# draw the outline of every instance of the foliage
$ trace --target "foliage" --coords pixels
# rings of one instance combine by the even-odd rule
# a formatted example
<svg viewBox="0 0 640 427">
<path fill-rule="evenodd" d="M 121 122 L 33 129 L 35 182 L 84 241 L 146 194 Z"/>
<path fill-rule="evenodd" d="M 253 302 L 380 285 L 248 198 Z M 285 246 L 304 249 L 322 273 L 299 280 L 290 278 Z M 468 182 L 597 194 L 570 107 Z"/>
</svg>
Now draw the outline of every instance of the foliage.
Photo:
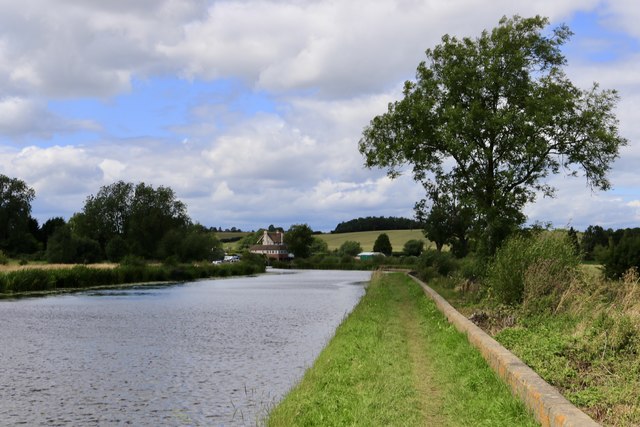
<svg viewBox="0 0 640 427">
<path fill-rule="evenodd" d="M 313 236 L 312 241 L 310 248 L 310 253 L 312 254 L 327 253 L 329 252 L 328 245 L 325 241 L 317 237 Z"/>
<path fill-rule="evenodd" d="M 1 249 L 0 251 L 0 265 L 4 265 L 8 264 L 9 260 L 9 259 L 6 255 Z"/>
<path fill-rule="evenodd" d="M 612 278 L 620 278 L 625 272 L 631 268 L 640 269 L 640 229 L 631 229 L 625 231 L 623 236 L 619 242 L 615 245 L 611 245 L 608 250 L 605 258 L 604 271 L 607 277 Z"/>
<path fill-rule="evenodd" d="M 48 241 L 55 231 L 58 228 L 66 225 L 66 221 L 61 217 L 55 217 L 49 219 L 42 224 L 37 233 L 37 237 L 39 241 L 43 244 L 45 248 Z"/>
<path fill-rule="evenodd" d="M 432 201 L 431 206 L 427 209 L 427 199 L 420 200 L 415 206 L 416 217 L 424 224 L 424 235 L 435 243 L 437 251 L 441 251 L 444 245 L 448 244 L 452 253 L 460 259 L 468 254 L 469 236 L 473 222 L 473 210 L 462 202 L 453 187 L 447 189 L 442 182 L 439 188 L 433 188 L 429 190 L 429 197 Z"/>
<path fill-rule="evenodd" d="M 569 283 L 579 263 L 579 259 L 571 245 L 563 238 L 547 233 L 541 233 L 531 236 L 516 235 L 512 237 L 498 250 L 493 261 L 488 267 L 487 282 L 491 289 L 493 297 L 500 303 L 511 305 L 522 303 L 525 299 L 532 302 L 543 297 L 549 296 L 555 299 L 559 297 Z M 546 303 L 553 304 L 552 300 Z"/>
<path fill-rule="evenodd" d="M 406 218 L 398 217 L 386 217 L 382 216 L 378 217 L 361 217 L 344 222 L 339 223 L 331 233 L 339 233 L 356 232 L 369 231 L 390 230 L 413 229 L 418 229 L 422 228 L 422 224 L 418 221 Z"/>
<path fill-rule="evenodd" d="M 581 251 L 577 231 L 572 227 L 571 226 L 567 233 L 567 239 L 569 243 L 574 249 L 574 251 L 576 255 L 580 255 Z"/>
<path fill-rule="evenodd" d="M 474 230 L 483 253 L 493 254 L 503 240 L 524 220 L 523 207 L 534 200 L 537 192 L 551 196 L 555 190 L 543 179 L 562 170 L 574 175 L 582 169 L 591 188 L 609 189 L 607 174 L 620 149 L 628 142 L 618 135 L 618 122 L 613 112 L 618 99 L 615 91 L 599 90 L 597 84 L 587 91 L 575 87 L 562 71 L 566 61 L 560 49 L 572 33 L 564 24 L 550 31 L 543 30 L 549 21 L 543 17 L 523 18 L 516 16 L 510 19 L 503 18 L 493 31 L 485 31 L 476 39 L 444 36 L 440 45 L 426 51 L 427 60 L 418 66 L 416 82 L 405 82 L 404 99 L 390 104 L 387 113 L 374 118 L 364 132 L 359 146 L 368 167 L 385 167 L 393 178 L 404 164 L 412 164 L 414 178 L 425 186 L 428 196 L 442 188 L 455 188 L 461 203 L 474 211 Z"/>
<path fill-rule="evenodd" d="M 609 242 L 609 238 L 614 232 L 610 229 L 605 231 L 602 227 L 597 225 L 593 226 L 589 225 L 583 233 L 580 244 L 583 254 L 585 260 L 590 261 L 595 259 L 595 250 L 596 246 L 607 247 Z"/>
<path fill-rule="evenodd" d="M 412 240 L 407 241 L 404 245 L 403 249 L 403 253 L 408 256 L 420 256 L 424 248 L 424 241 L 412 239 Z"/>
<path fill-rule="evenodd" d="M 171 188 L 160 186 L 156 188 L 142 183 L 136 184 L 119 181 L 113 184 L 101 187 L 97 194 L 89 196 L 86 201 L 82 212 L 74 216 L 70 221 L 74 232 L 80 236 L 88 237 L 99 242 L 102 249 L 106 251 L 107 244 L 117 236 L 125 240 L 130 251 L 138 255 L 149 258 L 157 256 L 159 244 L 164 235 L 171 230 L 185 228 L 191 223 L 186 211 L 186 206 L 181 201 L 177 200 Z"/>
<path fill-rule="evenodd" d="M 348 256 L 354 257 L 359 254 L 362 250 L 360 243 L 355 241 L 348 240 L 343 243 L 338 250 L 338 253 L 345 255 L 350 255 Z"/>
<path fill-rule="evenodd" d="M 83 266 L 76 266 L 72 268 L 46 269 L 27 269 L 0 274 L 0 292 L 9 293 L 42 291 L 66 289 L 74 289 L 133 283 L 168 281 L 184 281 L 210 277 L 223 277 L 239 275 L 249 275 L 264 272 L 265 266 L 261 259 L 257 259 L 250 256 L 238 263 L 218 265 L 204 264 L 200 265 L 188 264 L 166 265 L 146 265 L 143 259 L 135 256 L 126 256 L 119 267 L 111 269 L 107 268 L 90 268 Z"/>
<path fill-rule="evenodd" d="M 71 230 L 69 226 L 57 228 L 49 239 L 46 252 L 46 258 L 49 263 L 72 263 L 75 261 L 76 253 L 75 241 L 73 240 Z"/>
<path fill-rule="evenodd" d="M 313 243 L 313 230 L 306 224 L 296 224 L 291 226 L 285 234 L 284 238 L 290 252 L 293 253 L 296 258 L 308 258 L 311 254 L 311 246 Z"/>
<path fill-rule="evenodd" d="M 240 250 L 248 249 L 250 246 L 255 245 L 262 235 L 263 235 L 264 229 L 260 229 L 255 232 L 249 233 L 240 239 L 237 244 L 236 247 Z"/>
<path fill-rule="evenodd" d="M 126 255 L 130 253 L 129 246 L 122 236 L 117 235 L 112 238 L 107 244 L 105 250 L 107 258 L 108 259 L 113 262 L 120 262 Z"/>
<path fill-rule="evenodd" d="M 392 249 L 391 243 L 387 234 L 382 232 L 378 237 L 374 243 L 373 250 L 375 252 L 380 252 L 388 256 L 392 254 L 393 250 Z"/>
<path fill-rule="evenodd" d="M 425 250 L 418 259 L 417 265 L 418 275 L 421 279 L 427 281 L 437 275 L 443 276 L 447 276 L 458 268 L 458 263 L 451 253 L 442 251 L 432 250 Z"/>
<path fill-rule="evenodd" d="M 25 242 L 30 243 L 34 238 L 29 232 L 31 217 L 31 203 L 35 197 L 35 191 L 31 188 L 27 186 L 25 182 L 16 178 L 11 178 L 0 173 L 0 249 L 11 253 L 24 252 L 25 250 L 33 250 L 32 245 L 25 246 Z"/>
</svg>

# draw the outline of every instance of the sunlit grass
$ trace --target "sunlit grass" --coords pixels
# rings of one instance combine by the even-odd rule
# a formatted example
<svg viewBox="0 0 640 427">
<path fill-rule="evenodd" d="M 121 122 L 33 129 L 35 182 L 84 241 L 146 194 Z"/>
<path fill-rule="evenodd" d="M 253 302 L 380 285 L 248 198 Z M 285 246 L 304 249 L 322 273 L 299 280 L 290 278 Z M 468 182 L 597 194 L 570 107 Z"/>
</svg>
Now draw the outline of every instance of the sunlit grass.
<svg viewBox="0 0 640 427">
<path fill-rule="evenodd" d="M 469 345 L 465 337 L 454 329 L 415 283 L 402 274 L 377 275 L 372 281 L 364 298 L 338 329 L 334 338 L 320 355 L 313 367 L 308 370 L 303 379 L 271 413 L 268 424 L 272 426 L 353 425 L 382 426 L 455 425 L 517 426 L 536 425 L 519 401 L 511 396 L 507 388 L 488 367 L 478 352 Z M 415 356 L 416 349 L 424 354 L 419 363 Z M 409 328 L 414 328 L 414 333 L 407 333 Z"/>
</svg>

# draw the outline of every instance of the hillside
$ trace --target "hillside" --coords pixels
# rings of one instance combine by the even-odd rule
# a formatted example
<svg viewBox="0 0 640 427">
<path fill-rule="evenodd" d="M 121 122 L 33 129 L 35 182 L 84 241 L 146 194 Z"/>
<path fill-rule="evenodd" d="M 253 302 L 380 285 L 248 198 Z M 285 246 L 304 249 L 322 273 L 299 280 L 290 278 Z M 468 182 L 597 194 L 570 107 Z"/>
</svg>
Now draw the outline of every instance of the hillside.
<svg viewBox="0 0 640 427">
<path fill-rule="evenodd" d="M 337 249 L 346 241 L 350 240 L 359 242 L 364 251 L 371 251 L 377 237 L 382 233 L 386 233 L 389 237 L 393 250 L 397 252 L 402 251 L 403 246 L 408 240 L 415 239 L 425 241 L 425 248 L 435 246 L 425 238 L 421 230 L 415 229 L 413 230 L 395 230 L 373 231 L 346 233 L 322 234 L 314 236 L 326 241 L 330 250 Z"/>
</svg>

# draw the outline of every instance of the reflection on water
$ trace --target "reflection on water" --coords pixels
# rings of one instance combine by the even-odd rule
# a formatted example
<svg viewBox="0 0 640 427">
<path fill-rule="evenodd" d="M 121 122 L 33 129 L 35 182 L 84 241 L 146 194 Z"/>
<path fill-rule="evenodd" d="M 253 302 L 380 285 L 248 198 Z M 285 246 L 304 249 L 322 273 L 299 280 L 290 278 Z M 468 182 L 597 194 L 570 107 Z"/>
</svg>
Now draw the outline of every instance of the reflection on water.
<svg viewBox="0 0 640 427">
<path fill-rule="evenodd" d="M 70 295 L 0 302 L 0 425 L 255 425 L 301 376 L 317 355 L 346 313 L 350 311 L 363 293 L 362 282 L 369 279 L 369 273 L 303 271 L 296 274 L 268 274 L 257 277 L 193 282 L 180 285 L 93 291 Z"/>
</svg>

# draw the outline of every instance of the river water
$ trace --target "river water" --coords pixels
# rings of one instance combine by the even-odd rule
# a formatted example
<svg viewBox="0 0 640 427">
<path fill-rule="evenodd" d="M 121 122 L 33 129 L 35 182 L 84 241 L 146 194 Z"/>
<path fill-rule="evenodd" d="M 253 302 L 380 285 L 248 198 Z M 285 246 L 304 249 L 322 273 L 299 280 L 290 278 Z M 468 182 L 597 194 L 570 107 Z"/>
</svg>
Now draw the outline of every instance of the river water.
<svg viewBox="0 0 640 427">
<path fill-rule="evenodd" d="M 364 293 L 363 282 L 369 280 L 369 272 L 305 271 L 287 272 L 281 271 L 254 277 L 202 281 L 173 285 L 90 291 L 60 296 L 0 301 L 0 425 L 110 425 L 231 426 L 259 424 L 268 411 L 301 377 L 333 334 L 337 326 Z"/>
</svg>

